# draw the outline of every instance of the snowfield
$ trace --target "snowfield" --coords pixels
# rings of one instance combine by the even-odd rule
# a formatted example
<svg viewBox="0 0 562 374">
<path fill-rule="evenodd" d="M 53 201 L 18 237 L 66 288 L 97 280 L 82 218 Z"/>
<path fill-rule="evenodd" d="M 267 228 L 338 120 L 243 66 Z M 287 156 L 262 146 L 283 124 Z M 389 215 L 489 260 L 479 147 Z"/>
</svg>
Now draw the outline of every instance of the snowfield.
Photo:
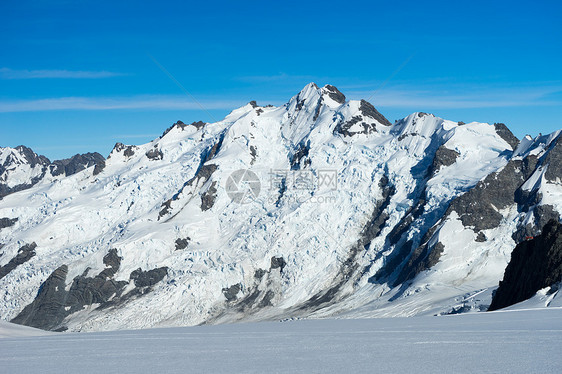
<svg viewBox="0 0 562 374">
<path fill-rule="evenodd" d="M 562 308 L 550 308 L 521 311 L 474 313 L 450 316 L 377 319 L 331 320 L 308 320 L 254 323 L 193 327 L 95 333 L 63 333 L 31 338 L 25 337 L 0 339 L 0 366 L 3 373 L 59 373 L 63 372 L 88 373 L 264 373 L 388 372 L 407 373 L 448 373 L 452 372 L 507 373 L 559 372 L 562 362 L 560 347 L 562 343 Z M 4 331 L 5 325 L 0 325 L 0 331 Z"/>
</svg>

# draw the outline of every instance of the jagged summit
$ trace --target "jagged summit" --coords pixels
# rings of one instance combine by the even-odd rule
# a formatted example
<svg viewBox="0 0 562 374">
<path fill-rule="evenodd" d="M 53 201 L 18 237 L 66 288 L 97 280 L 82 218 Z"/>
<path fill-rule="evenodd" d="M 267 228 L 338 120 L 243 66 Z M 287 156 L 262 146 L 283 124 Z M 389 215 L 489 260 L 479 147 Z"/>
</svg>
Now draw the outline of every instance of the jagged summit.
<svg viewBox="0 0 562 374">
<path fill-rule="evenodd" d="M 560 132 L 519 141 L 503 125 L 472 122 L 465 124 L 418 112 L 392 124 L 373 106 L 364 100 L 348 100 L 335 86 L 310 83 L 281 107 L 263 106 L 251 102 L 214 123 L 177 121 L 158 138 L 141 146 L 117 143 L 106 160 L 87 154 L 75 160 L 83 167 L 69 167 L 71 161 L 56 164 L 64 173 L 53 175 L 50 161 L 25 162 L 27 151 L 1 150 L 0 187 L 7 191 L 0 203 L 0 299 L 0 313 L 3 318 L 48 329 L 93 330 L 326 316 L 388 316 L 447 313 L 462 310 L 486 310 L 490 297 L 474 305 L 474 294 L 490 295 L 503 273 L 514 245 L 540 232 L 547 219 L 559 220 L 562 205 Z"/>
</svg>

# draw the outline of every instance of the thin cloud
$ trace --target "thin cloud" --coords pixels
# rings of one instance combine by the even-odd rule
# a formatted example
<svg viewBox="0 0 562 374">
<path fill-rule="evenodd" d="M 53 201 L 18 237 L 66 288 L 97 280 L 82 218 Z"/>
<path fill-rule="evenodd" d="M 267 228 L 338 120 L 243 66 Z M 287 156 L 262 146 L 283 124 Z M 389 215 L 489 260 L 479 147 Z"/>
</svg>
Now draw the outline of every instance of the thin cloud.
<svg viewBox="0 0 562 374">
<path fill-rule="evenodd" d="M 550 106 L 561 105 L 562 101 L 553 95 L 562 91 L 562 87 L 548 86 L 550 87 L 521 87 L 505 88 L 473 87 L 469 89 L 448 91 L 443 89 L 409 89 L 404 87 L 383 90 L 372 97 L 370 101 L 377 106 L 385 107 L 431 109 L 465 109 L 511 107 L 532 106 Z M 368 91 L 350 92 L 349 97 L 358 98 L 368 97 L 373 93 Z"/>
<path fill-rule="evenodd" d="M 0 68 L 0 79 L 6 80 L 15 79 L 100 79 L 126 75 L 122 73 L 106 71 L 82 71 L 60 70 L 16 70 L 3 67 L 5 68 Z"/>
<path fill-rule="evenodd" d="M 0 101 L 0 113 L 69 110 L 89 110 L 93 111 L 104 110 L 202 110 L 197 103 L 190 101 L 183 97 L 171 96 L 134 96 L 132 97 L 97 98 L 85 97 L 73 97 L 51 98 L 31 100 L 10 100 Z M 207 109 L 229 109 L 231 110 L 244 104 L 242 101 L 201 101 L 201 105 Z"/>
</svg>

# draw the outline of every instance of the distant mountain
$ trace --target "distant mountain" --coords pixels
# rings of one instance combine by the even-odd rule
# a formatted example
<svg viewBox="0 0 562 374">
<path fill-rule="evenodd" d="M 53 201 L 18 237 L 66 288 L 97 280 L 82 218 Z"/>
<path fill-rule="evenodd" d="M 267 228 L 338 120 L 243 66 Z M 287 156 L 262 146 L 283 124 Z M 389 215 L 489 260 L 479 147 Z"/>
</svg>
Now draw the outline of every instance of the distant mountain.
<svg viewBox="0 0 562 374">
<path fill-rule="evenodd" d="M 38 155 L 29 148 L 22 145 L 15 148 L 0 148 L 0 199 L 9 194 L 30 188 L 45 178 L 51 179 L 58 175 L 69 176 L 85 169 L 93 165 L 102 164 L 105 160 L 103 156 L 98 153 L 88 153 L 80 155 L 78 154 L 69 159 L 57 160 L 51 163 L 47 157 Z"/>
<path fill-rule="evenodd" d="M 350 101 L 334 86 L 318 87 L 312 82 L 283 106 L 260 106 L 254 101 L 234 111 L 217 123 L 176 123 L 152 142 L 137 146 L 118 143 L 106 160 L 89 154 L 54 163 L 22 147 L 1 150 L 3 198 L 0 202 L 1 241 L 0 315 L 7 320 L 44 329 L 76 331 L 219 323 L 237 321 L 336 316 L 348 317 L 426 315 L 486 310 L 508 263 L 513 248 L 528 237 L 538 235 L 549 220 L 559 220 L 562 204 L 560 132 L 519 141 L 504 124 L 451 122 L 425 113 L 414 113 L 392 124 L 367 101 Z"/>
</svg>

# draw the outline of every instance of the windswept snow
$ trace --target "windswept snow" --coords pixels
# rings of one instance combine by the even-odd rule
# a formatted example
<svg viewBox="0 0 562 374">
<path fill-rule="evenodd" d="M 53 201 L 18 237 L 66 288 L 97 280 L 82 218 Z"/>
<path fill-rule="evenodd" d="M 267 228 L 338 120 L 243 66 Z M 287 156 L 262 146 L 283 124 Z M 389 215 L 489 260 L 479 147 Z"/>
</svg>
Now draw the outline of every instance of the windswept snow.
<svg viewBox="0 0 562 374">
<path fill-rule="evenodd" d="M 559 372 L 562 362 L 559 350 L 562 343 L 562 309 L 496 312 L 437 317 L 340 320 L 309 320 L 226 325 L 97 333 L 63 333 L 40 337 L 0 339 L 0 366 L 3 373 L 58 373 L 62 372 L 135 374 L 150 372 L 173 373 L 262 373 L 365 373 L 382 372 L 405 373 L 510 373 Z"/>
<path fill-rule="evenodd" d="M 16 338 L 33 337 L 51 335 L 51 333 L 41 330 L 25 326 L 10 323 L 0 320 L 0 339 L 7 338 Z"/>
</svg>

